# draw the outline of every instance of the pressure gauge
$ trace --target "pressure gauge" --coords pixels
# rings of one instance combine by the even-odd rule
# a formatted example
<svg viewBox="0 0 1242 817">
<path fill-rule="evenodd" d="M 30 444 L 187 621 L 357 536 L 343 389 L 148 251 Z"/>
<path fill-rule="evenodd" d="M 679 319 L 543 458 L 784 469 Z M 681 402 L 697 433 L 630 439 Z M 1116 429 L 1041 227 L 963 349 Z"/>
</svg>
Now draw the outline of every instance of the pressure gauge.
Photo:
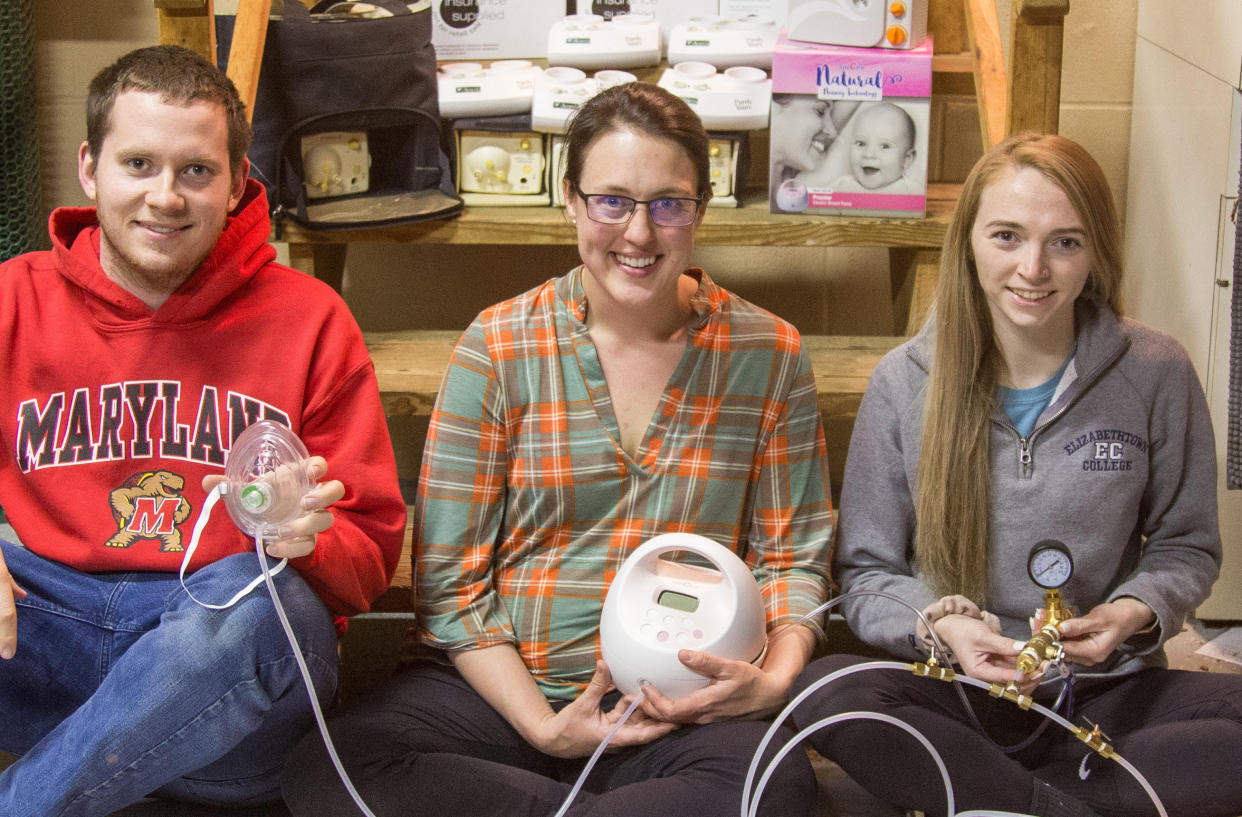
<svg viewBox="0 0 1242 817">
<path fill-rule="evenodd" d="M 1069 548 L 1060 541 L 1048 539 L 1040 541 L 1033 546 L 1028 557 L 1028 573 L 1031 579 L 1042 588 L 1049 589 L 1060 588 L 1068 582 L 1073 572 L 1073 561 Z"/>
</svg>

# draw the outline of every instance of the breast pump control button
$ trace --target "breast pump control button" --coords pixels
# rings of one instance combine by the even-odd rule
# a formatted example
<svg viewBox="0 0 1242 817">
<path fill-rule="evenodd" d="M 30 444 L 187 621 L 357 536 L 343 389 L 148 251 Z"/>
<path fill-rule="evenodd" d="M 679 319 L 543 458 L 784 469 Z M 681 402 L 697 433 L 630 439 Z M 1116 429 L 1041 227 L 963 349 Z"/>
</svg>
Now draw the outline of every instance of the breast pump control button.
<svg viewBox="0 0 1242 817">
<path fill-rule="evenodd" d="M 647 617 L 653 620 L 657 619 L 659 615 L 659 611 L 654 608 L 649 608 L 646 613 Z"/>
<path fill-rule="evenodd" d="M 689 617 L 685 617 L 682 621 L 682 625 L 688 629 L 693 628 L 695 624 L 694 620 Z"/>
<path fill-rule="evenodd" d="M 899 46 L 905 43 L 907 39 L 907 34 L 904 28 L 897 26 L 893 26 L 888 29 L 886 36 L 890 44 L 895 46 Z"/>
<path fill-rule="evenodd" d="M 902 2 L 891 2 L 889 9 L 892 17 L 899 19 L 905 16 L 906 12 L 906 5 Z"/>
<path fill-rule="evenodd" d="M 704 636 L 702 629 L 695 629 L 692 633 L 693 637 L 697 640 L 701 640 Z"/>
<path fill-rule="evenodd" d="M 649 636 L 653 632 L 654 628 L 651 624 L 643 624 L 640 628 L 640 634 Z"/>
<path fill-rule="evenodd" d="M 663 642 L 669 640 L 669 632 L 662 630 L 657 634 L 657 640 Z"/>
<path fill-rule="evenodd" d="M 665 616 L 663 619 L 663 624 L 667 626 L 673 626 L 675 620 L 673 616 Z"/>
</svg>

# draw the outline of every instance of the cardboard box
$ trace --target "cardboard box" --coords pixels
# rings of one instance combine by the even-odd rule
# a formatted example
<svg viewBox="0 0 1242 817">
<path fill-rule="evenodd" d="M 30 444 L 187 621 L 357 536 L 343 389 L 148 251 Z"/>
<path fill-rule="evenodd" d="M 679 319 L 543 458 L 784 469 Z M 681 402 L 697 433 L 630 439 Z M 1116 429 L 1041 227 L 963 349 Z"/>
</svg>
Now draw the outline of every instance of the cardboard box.
<svg viewBox="0 0 1242 817">
<path fill-rule="evenodd" d="M 439 61 L 507 59 L 512 58 L 542 58 L 546 56 L 547 34 L 550 25 L 565 16 L 565 4 L 561 2 L 529 2 L 525 0 L 432 0 L 432 41 Z"/>
<path fill-rule="evenodd" d="M 788 0 L 719 0 L 719 14 L 724 17 L 736 19 L 750 15 L 754 15 L 760 18 L 774 20 L 780 25 L 785 25 L 788 13 Z"/>
<path fill-rule="evenodd" d="M 915 49 L 903 50 L 833 46 L 789 40 L 783 31 L 775 49 L 772 74 L 773 100 L 770 121 L 770 210 L 775 213 L 794 212 L 821 215 L 923 217 L 926 207 L 928 137 L 930 122 L 932 41 L 930 35 Z"/>
<path fill-rule="evenodd" d="M 719 0 L 570 0 L 570 5 L 576 14 L 595 14 L 610 18 L 617 14 L 641 14 L 651 16 L 657 20 L 666 34 L 671 26 L 697 16 L 716 16 Z"/>
</svg>

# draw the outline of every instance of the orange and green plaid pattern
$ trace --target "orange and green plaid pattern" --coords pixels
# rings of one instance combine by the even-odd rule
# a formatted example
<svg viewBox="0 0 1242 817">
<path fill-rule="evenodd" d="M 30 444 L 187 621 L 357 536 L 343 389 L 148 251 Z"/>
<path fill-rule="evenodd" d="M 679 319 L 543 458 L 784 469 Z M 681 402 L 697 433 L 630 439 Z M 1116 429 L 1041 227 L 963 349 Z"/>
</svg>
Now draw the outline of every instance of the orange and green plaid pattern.
<svg viewBox="0 0 1242 817">
<path fill-rule="evenodd" d="M 608 584 L 627 555 L 655 534 L 693 531 L 734 549 L 751 567 L 764 595 L 770 626 L 800 618 L 827 598 L 831 508 L 825 446 L 810 363 L 793 326 L 717 287 L 702 271 L 693 304 L 699 319 L 634 458 L 618 446 L 618 426 L 599 361 L 586 325 L 580 268 L 483 312 L 460 338 L 431 419 L 415 508 L 414 553 L 420 635 L 427 644 L 457 651 L 502 643 L 513 644 L 549 699 L 575 698 L 590 678 L 598 653 L 598 622 Z"/>
</svg>

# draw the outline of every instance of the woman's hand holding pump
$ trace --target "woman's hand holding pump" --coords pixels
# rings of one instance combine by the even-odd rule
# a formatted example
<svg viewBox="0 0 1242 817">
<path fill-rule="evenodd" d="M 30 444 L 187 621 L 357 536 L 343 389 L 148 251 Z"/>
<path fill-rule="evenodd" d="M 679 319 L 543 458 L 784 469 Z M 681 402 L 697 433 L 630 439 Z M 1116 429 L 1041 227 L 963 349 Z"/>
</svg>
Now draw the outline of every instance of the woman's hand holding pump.
<svg viewBox="0 0 1242 817">
<path fill-rule="evenodd" d="M 731 719 L 762 717 L 779 711 L 787 701 L 793 679 L 809 659 L 814 643 L 814 634 L 804 626 L 786 626 L 770 631 L 767 650 L 761 666 L 744 661 L 724 659 L 694 650 L 680 650 L 677 657 L 685 666 L 712 679 L 707 686 L 676 700 L 669 699 L 652 686 L 644 687 L 645 698 L 640 707 L 649 717 L 671 723 L 702 724 Z"/>
<path fill-rule="evenodd" d="M 502 643 L 474 649 L 449 653 L 450 660 L 461 675 L 531 746 L 548 755 L 564 758 L 587 757 L 594 751 L 623 714 L 632 699 L 625 697 L 609 712 L 600 707 L 604 696 L 612 685 L 612 676 L 605 664 L 598 660 L 592 679 L 580 696 L 557 712 L 548 703 L 513 645 Z M 612 738 L 610 747 L 643 745 L 674 730 L 675 724 L 655 722 L 637 709 Z"/>
<path fill-rule="evenodd" d="M 612 685 L 611 675 L 605 663 L 598 660 L 592 679 L 581 695 L 567 706 L 556 712 L 549 709 L 528 739 L 540 751 L 553 756 L 567 758 L 588 756 L 593 752 L 633 701 L 630 696 L 623 697 L 611 711 L 605 711 L 601 706 L 603 697 Z M 643 745 L 674 730 L 677 725 L 651 719 L 639 708 L 613 737 L 609 745 L 615 747 Z"/>
</svg>

